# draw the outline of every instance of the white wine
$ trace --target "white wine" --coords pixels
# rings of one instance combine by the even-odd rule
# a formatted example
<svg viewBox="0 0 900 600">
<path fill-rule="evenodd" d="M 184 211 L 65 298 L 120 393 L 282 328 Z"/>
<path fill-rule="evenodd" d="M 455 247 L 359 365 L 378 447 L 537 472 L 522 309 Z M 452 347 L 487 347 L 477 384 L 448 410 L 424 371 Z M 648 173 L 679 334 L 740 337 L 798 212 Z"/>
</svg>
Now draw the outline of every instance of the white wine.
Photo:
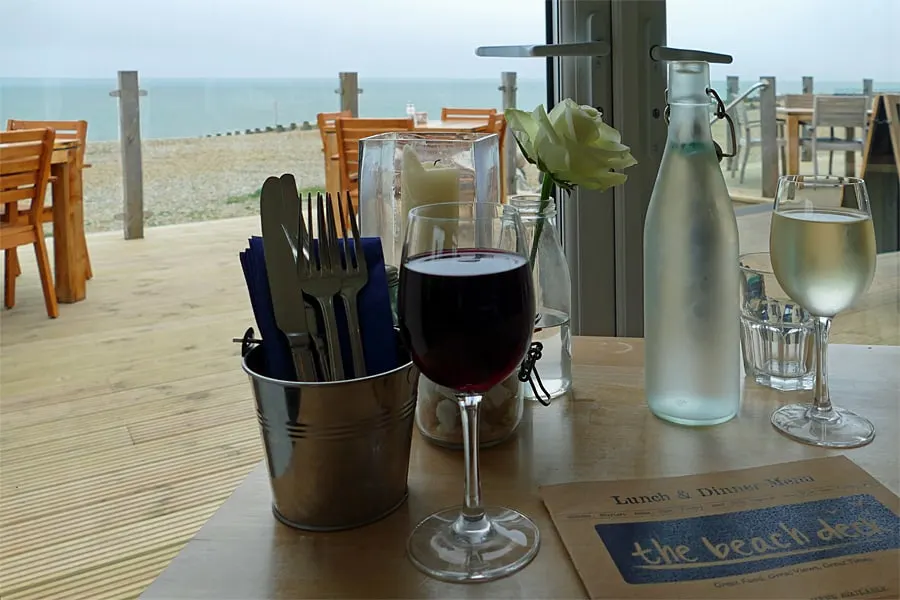
<svg viewBox="0 0 900 600">
<path fill-rule="evenodd" d="M 840 208 L 824 209 L 790 209 L 774 213 L 770 234 L 770 253 L 773 269 L 777 279 L 789 296 L 813 315 L 831 317 L 850 307 L 857 298 L 868 289 L 874 276 L 876 255 L 875 233 L 871 217 L 860 210 Z"/>
</svg>

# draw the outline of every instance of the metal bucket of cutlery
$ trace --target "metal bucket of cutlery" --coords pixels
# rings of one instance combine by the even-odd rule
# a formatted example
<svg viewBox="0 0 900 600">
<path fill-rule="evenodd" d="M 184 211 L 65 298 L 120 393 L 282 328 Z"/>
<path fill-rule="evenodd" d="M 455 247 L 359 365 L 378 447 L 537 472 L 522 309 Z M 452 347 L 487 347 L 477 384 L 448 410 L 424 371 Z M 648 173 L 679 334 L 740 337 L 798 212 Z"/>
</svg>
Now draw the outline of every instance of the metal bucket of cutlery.
<svg viewBox="0 0 900 600">
<path fill-rule="evenodd" d="M 411 440 L 417 396 L 418 371 L 406 355 L 401 357 L 402 366 L 375 376 L 336 382 L 297 382 L 272 379 L 265 375 L 264 347 L 257 345 L 244 354 L 242 365 L 251 382 L 270 479 L 274 516 L 284 524 L 303 530 L 330 531 L 354 528 L 377 521 L 395 511 L 406 499 Z"/>
</svg>

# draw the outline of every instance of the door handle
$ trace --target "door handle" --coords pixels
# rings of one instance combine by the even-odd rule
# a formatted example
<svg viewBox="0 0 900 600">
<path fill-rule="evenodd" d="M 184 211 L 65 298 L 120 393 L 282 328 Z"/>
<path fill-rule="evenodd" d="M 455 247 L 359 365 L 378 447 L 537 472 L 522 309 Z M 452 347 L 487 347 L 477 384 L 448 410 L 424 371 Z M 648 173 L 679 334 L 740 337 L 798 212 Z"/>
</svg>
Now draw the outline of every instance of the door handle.
<svg viewBox="0 0 900 600">
<path fill-rule="evenodd" d="M 731 64 L 733 61 L 733 57 L 729 55 L 699 50 L 672 48 L 658 45 L 650 48 L 650 57 L 656 62 L 670 61 L 702 62 L 721 64 Z"/>
<path fill-rule="evenodd" d="M 561 44 L 522 45 L 504 46 L 485 46 L 476 48 L 476 55 L 483 57 L 504 57 L 508 58 L 525 57 L 598 57 L 610 55 L 611 47 L 609 43 L 604 41 L 592 41 Z"/>
<path fill-rule="evenodd" d="M 607 41 L 599 41 L 568 43 L 564 44 L 545 44 L 501 46 L 484 46 L 476 48 L 476 55 L 482 57 L 524 58 L 533 57 L 601 57 L 608 56 L 611 51 L 611 46 Z M 682 49 L 656 45 L 650 48 L 650 55 L 651 59 L 658 62 L 667 61 L 700 61 L 719 64 L 729 64 L 733 63 L 733 56 L 700 50 Z"/>
</svg>

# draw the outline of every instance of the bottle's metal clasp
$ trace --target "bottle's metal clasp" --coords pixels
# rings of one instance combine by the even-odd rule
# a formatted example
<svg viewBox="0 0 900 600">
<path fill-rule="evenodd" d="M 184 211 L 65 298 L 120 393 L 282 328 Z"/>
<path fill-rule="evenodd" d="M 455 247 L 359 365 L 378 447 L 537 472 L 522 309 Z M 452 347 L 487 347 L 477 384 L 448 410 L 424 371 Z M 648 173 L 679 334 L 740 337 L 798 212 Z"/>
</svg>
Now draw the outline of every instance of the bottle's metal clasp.
<svg viewBox="0 0 900 600">
<path fill-rule="evenodd" d="M 520 367 L 517 377 L 519 381 L 529 383 L 536 399 L 544 406 L 549 406 L 551 402 L 551 396 L 544 386 L 537 371 L 536 363 L 542 356 L 543 345 L 539 342 L 532 342 L 527 354 Z"/>
<path fill-rule="evenodd" d="M 717 158 L 720 163 L 723 158 L 731 158 L 736 156 L 737 147 L 736 132 L 735 125 L 731 117 L 727 112 L 723 101 L 717 92 L 712 88 L 706 88 L 706 94 L 716 103 L 715 115 L 718 120 L 724 119 L 728 126 L 731 144 L 730 145 L 731 153 L 724 152 L 719 144 L 713 141 Z M 665 121 L 668 125 L 670 118 L 670 108 L 668 100 L 668 89 L 665 90 L 665 104 L 664 115 Z"/>
<path fill-rule="evenodd" d="M 720 120 L 724 119 L 728 126 L 731 144 L 730 146 L 731 152 L 726 154 L 718 144 L 714 141 L 717 158 L 720 163 L 723 158 L 732 158 L 736 155 L 737 145 L 735 125 L 731 117 L 727 112 L 723 101 L 717 92 L 712 88 L 707 88 L 706 93 L 715 101 L 716 105 L 715 117 Z"/>
</svg>

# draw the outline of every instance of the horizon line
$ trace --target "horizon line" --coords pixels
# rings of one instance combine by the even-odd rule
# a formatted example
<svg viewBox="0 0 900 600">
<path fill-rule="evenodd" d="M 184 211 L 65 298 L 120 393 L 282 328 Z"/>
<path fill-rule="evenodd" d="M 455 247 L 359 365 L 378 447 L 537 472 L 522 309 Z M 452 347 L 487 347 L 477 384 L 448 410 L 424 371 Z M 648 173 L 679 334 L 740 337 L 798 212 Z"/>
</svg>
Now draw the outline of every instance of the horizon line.
<svg viewBox="0 0 900 600">
<path fill-rule="evenodd" d="M 146 75 L 140 77 L 140 81 L 166 80 L 171 81 L 233 81 L 237 80 L 254 81 L 338 81 L 338 76 L 266 76 L 244 75 Z M 407 81 L 412 82 L 435 81 L 476 81 L 495 82 L 499 78 L 486 76 L 447 76 L 443 77 L 427 76 L 401 76 L 376 75 L 372 76 L 360 76 L 360 81 Z M 60 81 L 116 81 L 117 74 L 107 76 L 33 75 L 26 76 L 6 75 L 0 76 L 0 81 L 45 81 L 49 80 Z M 864 77 L 854 79 L 827 79 L 821 78 L 813 81 L 823 84 L 862 84 Z M 900 84 L 900 80 L 882 80 L 871 78 L 876 89 L 886 85 L 892 88 Z M 545 82 L 545 78 L 534 76 L 517 77 L 519 82 Z M 776 81 L 799 82 L 803 77 L 776 77 Z M 742 84 L 751 81 L 756 82 L 759 78 L 737 75 Z M 725 77 L 712 77 L 710 81 L 719 83 L 725 81 Z"/>
</svg>

